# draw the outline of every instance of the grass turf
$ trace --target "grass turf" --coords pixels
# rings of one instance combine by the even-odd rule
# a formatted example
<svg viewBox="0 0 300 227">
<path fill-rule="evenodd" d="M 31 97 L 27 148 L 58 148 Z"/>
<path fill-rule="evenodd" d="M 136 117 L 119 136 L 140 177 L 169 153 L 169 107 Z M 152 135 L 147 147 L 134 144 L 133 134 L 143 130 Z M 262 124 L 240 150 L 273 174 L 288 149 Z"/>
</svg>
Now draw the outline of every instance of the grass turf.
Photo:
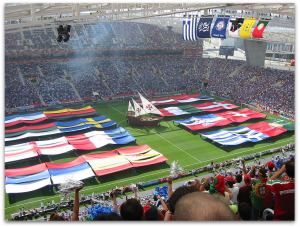
<svg viewBox="0 0 300 227">
<path fill-rule="evenodd" d="M 189 170 L 202 167 L 212 162 L 216 163 L 231 159 L 235 157 L 241 157 L 283 146 L 290 142 L 294 143 L 294 132 L 287 132 L 273 138 L 268 139 L 258 143 L 247 143 L 237 146 L 220 147 L 205 139 L 200 137 L 197 133 L 194 134 L 173 124 L 173 119 L 184 119 L 188 116 L 181 116 L 169 118 L 165 117 L 160 126 L 154 127 L 132 127 L 127 124 L 125 115 L 127 108 L 127 104 L 117 101 L 92 105 L 100 115 L 105 115 L 118 123 L 118 126 L 124 128 L 136 138 L 136 144 L 130 144 L 125 146 L 117 145 L 106 146 L 91 152 L 89 151 L 77 151 L 55 156 L 41 156 L 41 162 L 55 162 L 59 163 L 66 162 L 73 160 L 79 155 L 97 153 L 112 150 L 118 147 L 129 147 L 147 144 L 168 158 L 167 162 L 154 165 L 131 169 L 103 176 L 98 179 L 89 179 L 83 180 L 86 186 L 80 191 L 86 195 L 107 191 L 116 186 L 127 186 L 133 183 L 144 182 L 155 179 L 168 176 L 170 172 L 170 165 L 173 161 L 177 161 L 185 170 Z M 12 201 L 5 193 L 5 218 L 10 220 L 10 214 L 18 212 L 20 207 L 25 207 L 25 209 L 40 207 L 40 202 L 44 202 L 44 204 L 53 200 L 60 203 L 60 197 L 55 190 L 50 192 L 47 186 L 45 188 L 31 192 L 14 195 Z M 265 119 L 254 119 L 241 124 L 236 124 L 223 127 L 217 127 L 204 130 L 201 132 L 233 128 L 244 125 L 250 125 Z M 16 168 L 40 163 L 35 159 L 31 159 L 15 163 L 10 163 L 6 164 L 6 168 Z M 267 120 L 279 118 L 268 113 Z"/>
</svg>

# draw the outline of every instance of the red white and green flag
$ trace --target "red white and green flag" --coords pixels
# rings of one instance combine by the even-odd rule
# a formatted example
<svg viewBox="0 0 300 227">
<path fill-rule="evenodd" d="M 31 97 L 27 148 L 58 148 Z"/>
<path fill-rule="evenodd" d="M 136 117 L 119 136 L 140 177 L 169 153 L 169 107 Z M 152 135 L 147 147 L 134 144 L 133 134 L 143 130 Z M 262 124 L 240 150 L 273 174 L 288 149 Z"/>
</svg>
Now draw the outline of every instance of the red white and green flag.
<svg viewBox="0 0 300 227">
<path fill-rule="evenodd" d="M 255 28 L 252 33 L 252 36 L 255 38 L 263 38 L 263 33 L 265 29 L 269 22 L 269 20 L 260 20 L 257 24 Z"/>
</svg>

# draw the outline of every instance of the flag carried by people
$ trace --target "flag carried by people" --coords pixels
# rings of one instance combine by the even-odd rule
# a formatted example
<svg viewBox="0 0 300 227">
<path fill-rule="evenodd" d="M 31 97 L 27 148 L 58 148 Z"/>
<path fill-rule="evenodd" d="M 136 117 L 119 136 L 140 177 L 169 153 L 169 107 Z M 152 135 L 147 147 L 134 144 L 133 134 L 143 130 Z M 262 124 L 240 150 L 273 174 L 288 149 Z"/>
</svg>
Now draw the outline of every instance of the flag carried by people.
<svg viewBox="0 0 300 227">
<path fill-rule="evenodd" d="M 202 16 L 199 21 L 198 23 L 197 30 L 197 36 L 200 38 L 211 38 L 210 34 L 212 19 L 213 21 L 213 15 L 209 15 L 205 16 Z"/>
<path fill-rule="evenodd" d="M 252 38 L 251 31 L 252 28 L 256 21 L 255 17 L 247 17 L 242 26 L 240 32 L 240 37 L 243 38 Z"/>
<path fill-rule="evenodd" d="M 244 18 L 233 18 L 235 19 L 231 19 L 229 22 L 228 28 L 228 32 L 229 36 L 234 37 L 239 37 L 239 32 L 242 25 L 244 21 Z"/>
<path fill-rule="evenodd" d="M 229 19 L 230 16 L 218 16 L 212 29 L 211 36 L 215 38 L 219 38 L 226 39 L 226 30 Z"/>
<path fill-rule="evenodd" d="M 199 113 L 204 111 L 213 112 L 225 109 L 232 109 L 240 107 L 233 104 L 228 103 L 225 101 L 220 101 L 218 102 L 206 102 L 201 104 L 189 105 L 185 105 L 174 107 L 168 107 L 160 109 L 159 110 L 162 114 L 162 116 L 175 116 L 189 114 Z"/>
<path fill-rule="evenodd" d="M 255 28 L 252 33 L 252 36 L 255 38 L 263 38 L 263 33 L 265 29 L 269 22 L 269 20 L 260 20 L 257 24 Z"/>
<path fill-rule="evenodd" d="M 222 126 L 230 124 L 234 122 L 236 122 L 241 123 L 253 118 L 259 118 L 266 117 L 266 114 L 261 113 L 256 111 L 245 108 L 245 109 L 240 110 L 236 111 L 227 111 L 219 113 L 212 114 L 199 116 L 194 116 L 187 119 L 181 120 L 174 120 L 174 122 L 176 122 L 191 130 L 199 130 L 217 126 Z"/>
<path fill-rule="evenodd" d="M 184 14 L 183 25 L 182 31 L 183 35 L 183 40 L 188 41 L 196 41 L 197 39 L 197 21 L 198 15 L 189 15 L 187 19 L 187 16 L 185 15 Z"/>
<path fill-rule="evenodd" d="M 273 125 L 267 122 L 260 122 L 255 124 L 236 128 L 227 130 L 220 130 L 212 132 L 206 133 L 201 133 L 199 134 L 218 143 L 222 145 L 237 145 L 248 142 L 258 142 L 268 138 L 276 136 L 281 134 L 287 131 L 288 130 L 284 128 L 277 125 Z"/>
</svg>

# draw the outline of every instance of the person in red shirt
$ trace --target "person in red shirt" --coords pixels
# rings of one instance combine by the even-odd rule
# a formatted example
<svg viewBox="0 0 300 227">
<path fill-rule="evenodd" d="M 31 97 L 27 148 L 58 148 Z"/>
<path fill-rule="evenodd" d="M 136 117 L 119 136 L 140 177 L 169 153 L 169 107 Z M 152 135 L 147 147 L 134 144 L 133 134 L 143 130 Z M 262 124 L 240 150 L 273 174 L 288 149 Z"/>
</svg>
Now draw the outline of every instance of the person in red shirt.
<svg viewBox="0 0 300 227">
<path fill-rule="evenodd" d="M 274 215 L 274 220 L 294 220 L 295 212 L 295 195 L 294 172 L 294 158 L 284 164 L 279 171 L 270 178 L 266 185 L 267 189 L 272 192 L 275 196 Z M 285 172 L 288 177 L 284 181 L 279 179 Z"/>
</svg>

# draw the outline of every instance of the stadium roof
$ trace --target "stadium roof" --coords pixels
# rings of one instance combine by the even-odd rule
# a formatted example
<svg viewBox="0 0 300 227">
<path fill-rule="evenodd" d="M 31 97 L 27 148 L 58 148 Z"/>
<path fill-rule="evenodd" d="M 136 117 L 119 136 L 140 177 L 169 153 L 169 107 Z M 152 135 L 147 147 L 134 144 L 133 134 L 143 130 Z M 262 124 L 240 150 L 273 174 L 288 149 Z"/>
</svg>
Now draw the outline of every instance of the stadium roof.
<svg viewBox="0 0 300 227">
<path fill-rule="evenodd" d="M 265 18 L 272 19 L 264 33 L 264 40 L 287 43 L 295 43 L 295 3 L 199 3 L 39 3 L 29 4 L 7 3 L 5 6 L 5 33 L 15 32 L 19 30 L 32 30 L 64 23 L 73 24 L 82 24 L 109 21 L 132 21 L 156 24 L 163 26 L 172 26 L 175 31 L 181 32 L 181 23 L 183 14 L 203 14 L 207 13 L 220 14 L 226 14 L 234 16 L 253 16 L 257 18 Z"/>
</svg>

